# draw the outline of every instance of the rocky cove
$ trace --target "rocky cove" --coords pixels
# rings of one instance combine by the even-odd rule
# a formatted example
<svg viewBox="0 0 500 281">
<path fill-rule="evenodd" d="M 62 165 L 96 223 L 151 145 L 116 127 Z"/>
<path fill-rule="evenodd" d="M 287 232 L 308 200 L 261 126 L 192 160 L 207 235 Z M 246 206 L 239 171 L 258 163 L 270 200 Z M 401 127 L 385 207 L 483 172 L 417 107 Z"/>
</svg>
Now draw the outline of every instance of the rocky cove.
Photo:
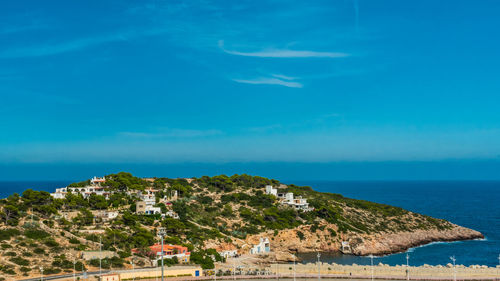
<svg viewBox="0 0 500 281">
<path fill-rule="evenodd" d="M 351 249 L 350 254 L 361 256 L 373 255 L 380 256 L 404 252 L 411 248 L 420 246 L 435 242 L 447 242 L 478 239 L 483 239 L 484 235 L 477 231 L 464 227 L 453 224 L 450 229 L 439 230 L 435 229 L 427 230 L 422 229 L 404 232 L 381 233 L 371 234 L 361 234 L 357 233 L 345 234 L 340 237 L 331 237 L 326 229 L 322 231 L 311 232 L 309 227 L 305 226 L 294 229 L 283 230 L 276 234 L 270 232 L 249 237 L 245 242 L 252 243 L 256 241 L 261 237 L 267 237 L 271 240 L 271 245 L 274 255 L 270 259 L 286 262 L 292 261 L 294 259 L 293 255 L 300 253 L 323 252 L 341 252 L 341 241 L 348 241 Z M 303 234 L 302 240 L 297 233 L 299 232 Z"/>
</svg>

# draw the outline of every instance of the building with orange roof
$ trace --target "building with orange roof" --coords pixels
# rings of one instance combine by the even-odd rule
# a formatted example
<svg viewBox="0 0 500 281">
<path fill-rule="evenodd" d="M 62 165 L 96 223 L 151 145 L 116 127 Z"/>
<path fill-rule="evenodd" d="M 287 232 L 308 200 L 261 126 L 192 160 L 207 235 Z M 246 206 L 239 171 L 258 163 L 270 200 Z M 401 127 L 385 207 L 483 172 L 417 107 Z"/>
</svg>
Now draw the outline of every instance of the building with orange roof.
<svg viewBox="0 0 500 281">
<path fill-rule="evenodd" d="M 163 245 L 163 257 L 166 259 L 171 259 L 175 257 L 177 257 L 178 261 L 181 263 L 188 263 L 190 259 L 190 252 L 189 252 L 187 247 L 177 245 L 165 244 L 167 245 Z M 157 257 L 157 259 L 160 259 L 162 255 L 162 248 L 161 244 L 155 244 L 149 247 L 150 250 L 150 254 Z M 138 249 L 132 249 L 133 254 L 134 253 L 139 253 Z"/>
</svg>

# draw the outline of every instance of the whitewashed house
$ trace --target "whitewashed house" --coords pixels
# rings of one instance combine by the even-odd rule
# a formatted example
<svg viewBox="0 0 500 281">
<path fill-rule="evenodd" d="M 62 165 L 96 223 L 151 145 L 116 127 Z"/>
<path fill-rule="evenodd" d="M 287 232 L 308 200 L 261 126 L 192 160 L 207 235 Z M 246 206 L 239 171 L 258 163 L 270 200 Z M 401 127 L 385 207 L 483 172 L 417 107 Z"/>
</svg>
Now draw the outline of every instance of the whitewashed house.
<svg viewBox="0 0 500 281">
<path fill-rule="evenodd" d="M 92 211 L 93 215 L 97 218 L 101 218 L 104 221 L 109 221 L 114 219 L 118 217 L 119 213 L 118 211 L 110 211 L 104 210 L 100 210 L 98 211 Z"/>
<path fill-rule="evenodd" d="M 266 194 L 271 195 L 273 195 L 277 197 L 278 195 L 277 193 L 277 189 L 273 188 L 273 186 L 271 185 L 266 185 Z"/>
<path fill-rule="evenodd" d="M 175 219 L 179 219 L 179 217 L 177 213 L 172 210 L 168 210 L 165 215 Z"/>
<path fill-rule="evenodd" d="M 83 187 L 72 187 L 70 186 L 61 188 L 57 188 L 55 192 L 50 194 L 53 198 L 58 199 L 64 199 L 69 192 L 76 194 L 81 194 L 84 198 L 88 198 L 91 194 L 102 195 L 108 200 L 112 192 L 106 191 L 104 186 L 101 185 L 106 181 L 105 177 L 99 178 L 94 176 L 91 180 L 91 184 Z"/>
<path fill-rule="evenodd" d="M 236 246 L 230 243 L 222 243 L 222 244 L 217 247 L 216 246 L 216 250 L 222 257 L 226 258 L 235 257 L 238 255 L 238 250 Z"/>
<path fill-rule="evenodd" d="M 269 253 L 270 251 L 270 242 L 268 238 L 266 237 L 264 238 L 260 238 L 258 244 L 252 246 L 252 247 L 250 250 L 250 254 L 260 254 Z"/>
<path fill-rule="evenodd" d="M 159 207 L 154 207 L 154 204 L 150 204 L 150 202 L 143 201 L 139 201 L 137 202 L 136 203 L 136 214 L 143 214 L 148 215 L 161 214 L 161 208 Z"/>
</svg>

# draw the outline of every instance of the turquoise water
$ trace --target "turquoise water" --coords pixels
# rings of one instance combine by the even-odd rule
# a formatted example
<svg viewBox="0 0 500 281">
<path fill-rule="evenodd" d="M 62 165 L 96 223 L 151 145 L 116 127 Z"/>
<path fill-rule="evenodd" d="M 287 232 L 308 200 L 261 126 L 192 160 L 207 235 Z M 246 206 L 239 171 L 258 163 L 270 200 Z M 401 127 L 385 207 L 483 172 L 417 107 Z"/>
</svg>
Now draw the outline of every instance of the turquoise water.
<svg viewBox="0 0 500 281">
<path fill-rule="evenodd" d="M 309 185 L 319 191 L 339 193 L 347 197 L 366 200 L 398 206 L 413 211 L 448 220 L 457 224 L 478 230 L 484 234 L 487 239 L 480 241 L 465 241 L 449 243 L 437 243 L 409 250 L 410 264 L 415 265 L 432 264 L 430 265 L 445 264 L 450 262 L 449 256 L 456 255 L 457 263 L 466 265 L 479 264 L 493 266 L 497 265 L 500 252 L 500 182 L 448 181 L 422 181 L 410 182 L 398 181 L 384 182 L 380 181 L 370 182 L 366 181 L 360 182 L 296 181 L 292 183 L 303 185 Z M 28 188 L 40 190 L 52 191 L 56 188 L 66 186 L 70 181 L 36 181 L 18 182 L 0 182 L 0 198 L 3 198 L 15 192 L 19 193 Z M 369 258 L 322 253 L 322 260 L 344 264 L 370 264 Z M 405 253 L 375 258 L 373 263 L 401 264 L 406 263 Z M 315 255 L 303 255 L 305 261 L 317 260 Z"/>
<path fill-rule="evenodd" d="M 293 182 L 302 185 L 308 185 L 319 191 L 338 193 L 350 198 L 361 199 L 398 206 L 405 209 L 439 218 L 446 219 L 454 223 L 477 230 L 484 234 L 485 240 L 464 241 L 448 243 L 435 243 L 409 250 L 410 264 L 415 265 L 432 264 L 430 265 L 445 264 L 450 262 L 450 256 L 455 255 L 458 264 L 470 265 L 475 264 L 494 266 L 499 263 L 500 245 L 500 182 L 488 181 L 406 181 L 345 182 L 311 181 Z M 370 259 L 366 257 L 358 257 L 323 253 L 321 260 L 343 264 L 370 264 Z M 393 265 L 406 263 L 406 253 L 374 258 L 375 265 L 380 262 Z M 316 260 L 316 255 L 304 255 L 304 260 L 309 261 Z"/>
</svg>

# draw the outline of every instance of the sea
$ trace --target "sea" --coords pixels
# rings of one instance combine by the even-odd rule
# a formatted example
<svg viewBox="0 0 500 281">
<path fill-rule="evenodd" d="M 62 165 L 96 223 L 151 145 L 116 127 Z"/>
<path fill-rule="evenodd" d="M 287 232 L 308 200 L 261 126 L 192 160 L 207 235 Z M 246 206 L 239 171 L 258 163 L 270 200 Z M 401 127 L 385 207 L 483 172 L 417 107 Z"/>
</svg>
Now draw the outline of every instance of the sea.
<svg viewBox="0 0 500 281">
<path fill-rule="evenodd" d="M 409 256 L 409 265 L 416 266 L 427 264 L 432 265 L 445 265 L 452 262 L 450 257 L 455 256 L 457 264 L 470 265 L 482 265 L 495 266 L 500 263 L 500 181 L 332 181 L 314 181 L 289 181 L 294 184 L 309 186 L 318 191 L 336 193 L 341 194 L 346 197 L 365 200 L 397 206 L 412 211 L 438 218 L 443 218 L 459 225 L 474 229 L 484 234 L 485 239 L 481 240 L 435 243 L 407 250 L 407 252 L 374 258 L 373 264 L 383 263 L 393 265 L 406 264 L 406 253 Z M 73 181 L 64 181 L 18 181 L 0 182 L 0 198 L 4 198 L 14 193 L 20 193 L 29 188 L 52 192 L 56 188 L 63 187 Z M 371 258 L 329 253 L 320 253 L 321 262 L 344 264 L 358 264 L 367 265 L 371 263 Z M 317 262 L 317 253 L 299 255 L 303 262 Z"/>
<path fill-rule="evenodd" d="M 373 263 L 395 265 L 406 264 L 406 253 L 409 257 L 409 264 L 415 266 L 427 264 L 432 265 L 445 265 L 452 262 L 450 257 L 455 256 L 457 264 L 468 265 L 482 265 L 495 266 L 500 263 L 500 181 L 358 181 L 295 181 L 294 184 L 309 186 L 318 191 L 337 193 L 349 198 L 360 199 L 397 206 L 411 211 L 428 215 L 433 217 L 445 219 L 462 226 L 474 229 L 483 233 L 486 239 L 466 241 L 433 243 L 420 247 L 409 249 L 407 252 L 374 258 Z M 372 262 L 369 257 L 360 257 L 348 255 L 325 253 L 320 253 L 320 261 L 341 264 L 357 264 L 367 265 Z M 300 256 L 304 262 L 313 262 L 317 260 L 317 254 L 305 254 Z"/>
</svg>

